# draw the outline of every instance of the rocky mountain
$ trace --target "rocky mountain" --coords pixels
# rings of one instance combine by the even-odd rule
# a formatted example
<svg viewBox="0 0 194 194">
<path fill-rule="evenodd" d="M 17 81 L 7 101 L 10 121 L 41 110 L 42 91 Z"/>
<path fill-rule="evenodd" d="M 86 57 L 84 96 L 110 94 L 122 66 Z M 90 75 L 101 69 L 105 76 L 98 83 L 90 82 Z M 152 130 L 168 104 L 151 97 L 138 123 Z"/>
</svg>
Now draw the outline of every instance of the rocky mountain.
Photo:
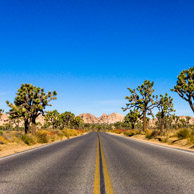
<svg viewBox="0 0 194 194">
<path fill-rule="evenodd" d="M 124 119 L 124 116 L 121 114 L 117 113 L 113 113 L 108 115 L 105 113 L 100 116 L 101 117 L 96 117 L 93 115 L 89 113 L 84 113 L 79 115 L 77 115 L 81 117 L 84 123 L 92 123 L 96 124 L 94 123 L 104 124 L 102 123 L 106 124 L 110 124 L 120 121 L 121 123 Z"/>
</svg>

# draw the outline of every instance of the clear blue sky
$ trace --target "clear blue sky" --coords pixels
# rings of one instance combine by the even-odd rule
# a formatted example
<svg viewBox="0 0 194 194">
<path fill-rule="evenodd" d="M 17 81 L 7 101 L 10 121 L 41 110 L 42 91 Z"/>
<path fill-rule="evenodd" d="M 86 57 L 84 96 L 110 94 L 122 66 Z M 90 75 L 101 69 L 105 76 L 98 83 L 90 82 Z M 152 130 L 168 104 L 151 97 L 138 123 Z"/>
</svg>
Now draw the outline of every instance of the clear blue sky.
<svg viewBox="0 0 194 194">
<path fill-rule="evenodd" d="M 0 107 L 6 111 L 10 110 L 5 103 L 6 100 L 13 101 L 18 88 L 20 87 L 21 83 L 30 83 L 43 88 L 47 91 L 55 89 L 58 93 L 58 99 L 54 101 L 51 109 L 57 109 L 61 112 L 68 111 L 73 111 L 76 115 L 85 112 L 89 112 L 98 116 L 105 112 L 108 114 L 115 112 L 126 114 L 122 112 L 121 107 L 125 106 L 126 101 L 124 97 L 129 94 L 127 87 L 135 88 L 142 83 L 146 79 L 154 81 L 155 94 L 163 94 L 167 91 L 174 99 L 174 106 L 177 111 L 177 115 L 193 115 L 188 103 L 181 99 L 176 93 L 170 92 L 176 82 L 178 74 L 184 69 L 194 66 L 194 0 L 129 0 L 105 1 L 77 0 L 73 1 L 61 0 L 52 1 L 50 0 L 39 0 L 35 1 L 29 0 L 7 0 L 0 2 L 0 72 L 1 79 L 0 90 Z"/>
</svg>

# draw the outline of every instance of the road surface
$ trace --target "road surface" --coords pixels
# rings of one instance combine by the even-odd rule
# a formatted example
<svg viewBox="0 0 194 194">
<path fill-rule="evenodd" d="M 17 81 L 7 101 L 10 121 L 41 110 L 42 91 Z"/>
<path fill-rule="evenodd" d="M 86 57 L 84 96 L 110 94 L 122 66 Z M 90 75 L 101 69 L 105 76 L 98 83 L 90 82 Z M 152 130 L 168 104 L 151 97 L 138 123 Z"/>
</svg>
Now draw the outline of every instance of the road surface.
<svg viewBox="0 0 194 194">
<path fill-rule="evenodd" d="M 88 133 L 86 135 L 39 148 L 17 154 L 0 159 L 0 193 L 7 194 L 29 194 L 54 193 L 58 194 L 63 193 L 80 194 L 95 193 L 112 193 L 125 194 L 132 193 L 136 194 L 143 193 L 169 193 L 194 194 L 194 152 L 181 151 L 171 148 L 167 148 L 146 143 L 127 138 L 104 133 Z"/>
</svg>

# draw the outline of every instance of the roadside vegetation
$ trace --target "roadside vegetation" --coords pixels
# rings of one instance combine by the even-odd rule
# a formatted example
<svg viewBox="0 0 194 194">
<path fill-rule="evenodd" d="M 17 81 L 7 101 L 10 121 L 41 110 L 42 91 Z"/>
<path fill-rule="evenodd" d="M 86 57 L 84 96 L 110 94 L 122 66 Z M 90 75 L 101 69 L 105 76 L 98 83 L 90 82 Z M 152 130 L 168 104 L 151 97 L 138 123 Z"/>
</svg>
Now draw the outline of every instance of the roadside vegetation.
<svg viewBox="0 0 194 194">
<path fill-rule="evenodd" d="M 116 129 L 111 130 L 111 132 L 121 134 L 128 136 L 135 136 L 140 138 L 150 139 L 154 139 L 164 143 L 187 145 L 194 149 L 194 125 L 189 123 L 191 117 L 187 116 L 186 119 L 178 117 L 174 113 L 175 111 L 173 107 L 173 98 L 167 94 L 158 96 L 159 95 L 154 95 L 154 88 L 153 90 L 154 82 L 149 81 L 145 80 L 143 84 L 139 86 L 135 89 L 128 88 L 131 95 L 124 98 L 128 100 L 125 108 L 122 107 L 123 111 L 129 110 L 129 113 L 125 117 L 125 121 L 122 123 L 117 123 Z M 194 67 L 184 70 L 178 76 L 177 84 L 170 90 L 176 92 L 183 100 L 187 101 L 192 111 L 194 112 Z M 150 118 L 147 117 L 147 115 L 152 116 L 153 119 L 157 119 L 153 126 L 149 126 Z M 153 115 L 152 110 L 155 108 L 159 109 L 156 115 Z M 127 127 L 124 126 L 127 125 Z"/>
<path fill-rule="evenodd" d="M 52 106 L 50 102 L 57 99 L 57 91 L 50 91 L 46 93 L 43 88 L 37 87 L 30 84 L 22 84 L 18 90 L 15 98 L 13 102 L 6 102 L 10 109 L 7 113 L 9 117 L 8 121 L 2 126 L 0 126 L 0 152 L 7 144 L 23 144 L 31 146 L 37 144 L 49 143 L 85 133 L 91 131 L 102 131 L 125 135 L 125 136 L 158 141 L 165 143 L 172 144 L 180 143 L 194 148 L 194 125 L 190 121 L 191 117 L 187 116 L 185 119 L 175 115 L 175 111 L 173 107 L 173 98 L 167 94 L 155 95 L 154 92 L 154 83 L 146 79 L 143 84 L 134 89 L 128 88 L 130 95 L 124 98 L 128 101 L 122 111 L 128 111 L 123 122 L 117 122 L 113 124 L 95 124 L 83 123 L 81 118 L 68 111 L 60 113 L 56 110 L 46 111 L 47 106 Z M 183 70 L 178 77 L 177 83 L 172 90 L 178 94 L 183 99 L 187 101 L 187 102 L 194 113 L 194 67 L 187 70 Z M 39 116 L 43 116 L 44 122 L 38 122 Z M 156 115 L 153 114 L 153 109 L 157 109 L 158 111 Z M 0 119 L 4 111 L 0 108 Z M 150 122 L 151 116 L 154 120 L 154 124 Z"/>
</svg>

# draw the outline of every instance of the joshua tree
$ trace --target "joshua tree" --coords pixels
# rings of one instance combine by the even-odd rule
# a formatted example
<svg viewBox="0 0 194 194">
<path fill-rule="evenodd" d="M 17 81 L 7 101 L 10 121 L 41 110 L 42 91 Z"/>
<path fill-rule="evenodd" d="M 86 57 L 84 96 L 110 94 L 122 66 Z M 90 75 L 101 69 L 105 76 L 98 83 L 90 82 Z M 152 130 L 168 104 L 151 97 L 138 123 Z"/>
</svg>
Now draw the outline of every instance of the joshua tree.
<svg viewBox="0 0 194 194">
<path fill-rule="evenodd" d="M 31 84 L 22 84 L 17 93 L 13 104 L 8 101 L 6 102 L 11 109 L 9 113 L 12 119 L 13 118 L 21 118 L 21 116 L 24 120 L 25 129 L 25 133 L 27 133 L 29 128 L 29 124 L 32 123 L 32 134 L 34 135 L 36 131 L 36 119 L 40 114 L 44 115 L 44 110 L 46 106 L 50 106 L 52 105 L 48 103 L 52 100 L 55 100 L 57 95 L 56 91 L 53 92 L 49 91 L 46 95 L 43 88 L 42 90 L 40 87 L 36 87 Z"/>
<path fill-rule="evenodd" d="M 189 122 L 191 118 L 190 116 L 186 116 L 186 121 L 188 126 L 189 124 Z"/>
<path fill-rule="evenodd" d="M 80 127 L 83 122 L 81 118 L 78 116 L 74 118 L 71 123 L 71 126 L 75 127 L 77 129 Z"/>
<path fill-rule="evenodd" d="M 135 127 L 135 125 L 139 118 L 140 114 L 138 111 L 139 110 L 130 110 L 130 112 L 125 116 L 124 121 L 124 122 L 129 123 L 131 123 L 132 129 L 136 128 Z"/>
<path fill-rule="evenodd" d="M 186 120 L 183 118 L 179 120 L 182 124 L 182 126 L 185 126 L 186 124 Z"/>
<path fill-rule="evenodd" d="M 134 108 L 140 112 L 140 118 L 143 118 L 143 131 L 147 130 L 146 129 L 146 116 L 148 112 L 148 115 L 152 115 L 154 117 L 152 110 L 155 106 L 156 108 L 156 103 L 154 100 L 155 96 L 153 95 L 154 89 L 153 88 L 154 82 L 152 82 L 145 80 L 143 84 L 136 89 L 139 92 L 137 93 L 136 91 L 129 88 L 128 87 L 129 92 L 130 90 L 131 96 L 126 96 L 125 99 L 127 99 L 129 102 L 125 105 L 128 107 L 124 108 L 121 108 L 125 111 L 128 109 Z"/>
<path fill-rule="evenodd" d="M 120 121 L 116 122 L 113 124 L 116 129 L 120 129 L 122 124 L 122 122 L 118 122 Z"/>
<path fill-rule="evenodd" d="M 48 111 L 45 116 L 44 120 L 50 124 L 52 124 L 53 128 L 57 128 L 59 123 L 59 115 L 60 115 L 58 111 L 56 110 L 52 110 L 54 111 Z"/>
<path fill-rule="evenodd" d="M 175 88 L 170 90 L 173 91 L 177 92 L 179 96 L 188 102 L 193 112 L 194 112 L 194 80 L 194 67 L 192 67 L 187 70 L 184 70 L 179 74 L 177 82 L 177 83 L 178 84 L 173 87 Z"/>
<path fill-rule="evenodd" d="M 175 115 L 174 113 L 172 116 L 172 119 L 175 123 L 176 125 L 178 122 L 180 117 Z"/>
<path fill-rule="evenodd" d="M 173 102 L 172 104 L 173 98 L 172 99 L 170 95 L 169 97 L 167 93 L 164 95 L 166 96 L 160 95 L 160 99 L 157 102 L 157 106 L 159 110 L 158 115 L 157 113 L 158 120 L 159 118 L 160 128 L 160 132 L 163 132 L 165 121 L 166 120 L 170 119 L 170 113 L 176 111 L 173 108 Z"/>
<path fill-rule="evenodd" d="M 73 113 L 69 112 L 65 112 L 61 114 L 60 113 L 60 117 L 59 115 L 61 122 L 61 128 L 64 128 L 64 126 L 69 127 L 70 127 L 73 120 L 74 120 L 75 116 Z"/>
</svg>

